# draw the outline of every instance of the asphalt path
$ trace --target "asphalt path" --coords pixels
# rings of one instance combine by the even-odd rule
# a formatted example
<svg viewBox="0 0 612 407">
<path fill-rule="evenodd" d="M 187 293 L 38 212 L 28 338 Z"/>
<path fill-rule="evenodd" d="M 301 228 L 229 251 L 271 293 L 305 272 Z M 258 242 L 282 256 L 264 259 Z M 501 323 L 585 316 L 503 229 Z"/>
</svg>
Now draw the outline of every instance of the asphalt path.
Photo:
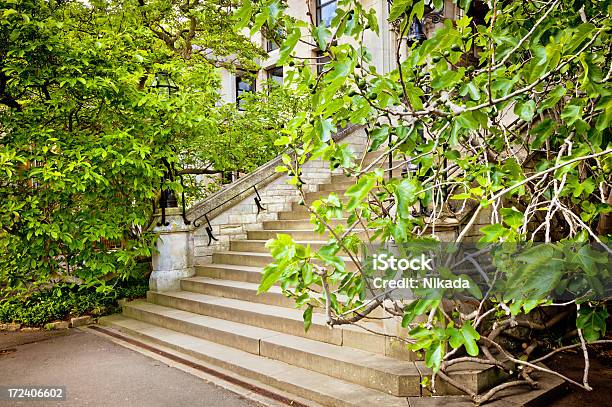
<svg viewBox="0 0 612 407">
<path fill-rule="evenodd" d="M 0 400 L 0 406 L 43 406 L 74 407 L 78 406 L 149 407 L 198 406 L 213 407 L 253 407 L 261 405 L 181 370 L 117 344 L 105 338 L 83 330 L 70 330 L 24 333 L 0 332 L 0 386 L 66 386 L 66 401 L 14 401 Z"/>
</svg>

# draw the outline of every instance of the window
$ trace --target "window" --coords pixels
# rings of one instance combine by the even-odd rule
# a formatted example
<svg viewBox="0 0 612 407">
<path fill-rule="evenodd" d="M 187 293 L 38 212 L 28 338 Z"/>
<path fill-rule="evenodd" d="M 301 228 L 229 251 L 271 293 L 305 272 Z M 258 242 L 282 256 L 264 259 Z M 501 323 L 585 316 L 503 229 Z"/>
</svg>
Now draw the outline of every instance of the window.
<svg viewBox="0 0 612 407">
<path fill-rule="evenodd" d="M 273 51 L 279 48 L 278 44 L 275 41 L 268 39 L 266 41 L 266 51 L 269 52 Z"/>
<path fill-rule="evenodd" d="M 283 28 L 278 28 L 276 31 L 274 39 L 266 39 L 266 51 L 269 52 L 273 51 L 279 48 L 279 42 L 282 42 L 285 36 L 285 32 Z"/>
<path fill-rule="evenodd" d="M 271 68 L 266 71 L 268 80 L 271 80 L 281 85 L 283 84 L 283 67 L 281 66 L 279 67 L 275 67 Z"/>
<path fill-rule="evenodd" d="M 320 25 L 322 23 L 326 26 L 330 26 L 332 19 L 334 18 L 337 6 L 337 0 L 316 0 L 316 9 L 317 25 Z"/>
<path fill-rule="evenodd" d="M 323 51 L 317 51 L 316 54 L 317 58 L 316 59 L 316 66 L 317 74 L 321 74 L 323 71 L 324 67 L 326 63 L 330 62 L 330 58 L 328 54 L 327 56 Z"/>
<path fill-rule="evenodd" d="M 236 103 L 239 109 L 243 110 L 243 102 L 241 97 L 243 93 L 248 92 L 254 92 L 256 85 L 255 79 L 244 78 L 239 74 L 237 74 L 236 79 Z"/>
</svg>

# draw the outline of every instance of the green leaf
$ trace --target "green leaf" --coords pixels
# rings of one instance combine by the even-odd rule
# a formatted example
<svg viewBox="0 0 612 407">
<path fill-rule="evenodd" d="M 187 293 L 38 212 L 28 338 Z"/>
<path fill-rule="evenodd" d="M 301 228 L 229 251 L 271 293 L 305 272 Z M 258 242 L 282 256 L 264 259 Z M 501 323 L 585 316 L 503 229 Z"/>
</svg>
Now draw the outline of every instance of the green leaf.
<svg viewBox="0 0 612 407">
<path fill-rule="evenodd" d="M 516 81 L 505 78 L 498 78 L 492 82 L 491 89 L 496 92 L 496 96 L 501 97 L 507 96 L 510 92 L 512 88 Z"/>
<path fill-rule="evenodd" d="M 423 103 L 420 97 L 424 96 L 424 91 L 410 82 L 405 82 L 407 96 L 411 105 L 414 110 L 423 110 Z"/>
<path fill-rule="evenodd" d="M 524 224 L 524 214 L 513 207 L 511 208 L 502 208 L 500 211 L 503 217 L 503 221 L 509 226 L 514 229 L 517 229 Z"/>
<path fill-rule="evenodd" d="M 396 188 L 394 193 L 397 203 L 399 216 L 406 219 L 411 217 L 412 207 L 416 202 L 418 198 L 417 192 L 419 191 L 420 187 L 418 182 L 415 177 L 409 179 L 405 178 L 400 181 Z"/>
<path fill-rule="evenodd" d="M 270 249 L 271 255 L 277 260 L 282 262 L 286 262 L 292 260 L 295 255 L 295 248 L 296 246 L 291 236 L 287 234 L 277 234 L 277 238 L 270 241 L 266 243 L 266 247 Z"/>
<path fill-rule="evenodd" d="M 373 8 L 366 16 L 368 23 L 370 26 L 370 30 L 377 34 L 379 33 L 379 28 L 378 21 L 376 16 L 376 12 Z"/>
<path fill-rule="evenodd" d="M 326 51 L 329 39 L 332 37 L 332 31 L 323 24 L 322 24 L 312 29 L 312 35 L 315 40 L 321 51 Z"/>
<path fill-rule="evenodd" d="M 376 151 L 383 143 L 387 141 L 390 132 L 390 128 L 388 125 L 384 125 L 376 128 L 370 132 L 370 137 L 372 141 L 371 144 L 370 151 Z"/>
<path fill-rule="evenodd" d="M 576 327 L 583 330 L 584 339 L 588 342 L 592 342 L 600 338 L 605 336 L 606 330 L 606 321 L 609 315 L 605 307 L 593 308 L 587 307 L 583 305 L 579 311 L 576 322 Z"/>
<path fill-rule="evenodd" d="M 301 36 L 301 32 L 298 27 L 294 27 L 289 33 L 286 38 L 283 42 L 280 48 L 279 55 L 279 59 L 277 62 L 277 66 L 284 65 L 287 60 L 292 52 Z"/>
<path fill-rule="evenodd" d="M 441 341 L 434 341 L 428 349 L 427 349 L 425 357 L 426 366 L 430 368 L 435 372 L 439 370 L 443 355 L 443 350 Z"/>
<path fill-rule="evenodd" d="M 331 139 L 332 133 L 336 131 L 336 127 L 335 127 L 331 118 L 323 119 L 319 117 L 316 121 L 316 125 L 315 128 L 322 142 L 326 142 Z"/>
<path fill-rule="evenodd" d="M 463 337 L 464 341 L 464 345 L 468 354 L 471 356 L 477 356 L 479 353 L 479 349 L 476 341 L 480 339 L 480 336 L 476 330 L 472 326 L 470 321 L 466 321 L 461 328 L 461 333 Z"/>
<path fill-rule="evenodd" d="M 458 124 L 460 128 L 473 130 L 477 130 L 480 126 L 478 122 L 473 115 L 472 112 L 463 112 L 458 116 L 453 119 Z"/>
<path fill-rule="evenodd" d="M 344 195 L 350 198 L 346 208 L 349 212 L 353 210 L 364 200 L 375 185 L 376 181 L 374 177 L 368 174 L 362 176 L 356 184 L 349 187 Z"/>
<path fill-rule="evenodd" d="M 449 327 L 447 328 L 446 329 L 446 333 L 449 337 L 449 343 L 453 349 L 456 349 L 460 347 L 464 344 L 464 338 L 461 332 L 457 329 L 453 327 Z"/>
<path fill-rule="evenodd" d="M 331 243 L 323 246 L 317 251 L 316 257 L 322 260 L 326 264 L 331 265 L 337 270 L 341 272 L 345 271 L 345 265 L 344 260 L 340 257 L 336 255 L 339 250 L 339 245 L 336 243 Z"/>
<path fill-rule="evenodd" d="M 517 102 L 514 109 L 514 113 L 518 115 L 520 118 L 526 122 L 532 122 L 536 109 L 536 104 L 534 100 L 529 100 L 525 102 Z"/>
<path fill-rule="evenodd" d="M 353 61 L 348 58 L 343 58 L 333 62 L 333 68 L 326 77 L 325 80 L 329 82 L 332 82 L 339 79 L 341 83 L 351 72 L 351 69 L 353 65 Z"/>
<path fill-rule="evenodd" d="M 304 312 L 303 315 L 304 324 L 304 328 L 305 332 L 307 332 L 311 326 L 312 322 L 313 307 L 312 305 L 308 305 L 308 306 Z"/>
<path fill-rule="evenodd" d="M 409 7 L 412 6 L 412 0 L 396 0 L 392 3 L 389 15 L 389 21 L 395 21 L 405 13 L 406 13 Z"/>
<path fill-rule="evenodd" d="M 469 82 L 464 88 L 461 94 L 463 96 L 467 94 L 469 94 L 471 99 L 475 101 L 478 101 L 481 97 L 479 89 L 477 88 L 473 82 Z"/>
<path fill-rule="evenodd" d="M 268 291 L 279 279 L 282 273 L 283 269 L 276 264 L 273 263 L 266 266 L 263 271 L 262 279 L 258 288 L 258 294 Z"/>
<path fill-rule="evenodd" d="M 539 149 L 545 142 L 554 132 L 556 128 L 556 122 L 549 118 L 546 118 L 531 129 L 530 134 L 536 137 L 531 144 L 533 149 Z"/>
<path fill-rule="evenodd" d="M 490 243 L 498 242 L 501 238 L 505 237 L 509 230 L 505 228 L 500 224 L 491 224 L 493 225 L 488 225 L 481 228 L 480 230 L 484 235 L 480 240 L 481 242 Z"/>
<path fill-rule="evenodd" d="M 409 323 L 413 321 L 415 317 L 422 315 L 428 310 L 434 307 L 438 307 L 441 300 L 423 299 L 412 300 L 405 309 L 405 313 L 402 319 L 402 327 L 407 327 Z"/>
<path fill-rule="evenodd" d="M 424 12 L 424 0 L 421 0 L 414 4 L 414 5 L 410 14 L 409 19 L 408 21 L 412 21 L 413 17 L 414 16 L 415 16 L 420 20 L 424 19 L 423 18 Z"/>
<path fill-rule="evenodd" d="M 442 73 L 435 76 L 434 77 L 431 83 L 431 87 L 435 90 L 447 89 L 453 86 L 461 81 L 464 77 L 465 68 L 461 68 L 457 71 L 447 70 Z"/>
<path fill-rule="evenodd" d="M 581 106 L 575 105 L 570 104 L 565 107 L 561 113 L 561 117 L 567 125 L 571 125 L 575 123 L 579 119 L 582 117 L 582 110 Z"/>
<path fill-rule="evenodd" d="M 252 12 L 252 2 L 248 0 L 243 0 L 241 6 L 241 7 L 237 9 L 234 15 L 235 20 L 237 21 L 235 25 L 235 29 L 240 30 L 246 27 L 250 20 Z"/>
<path fill-rule="evenodd" d="M 542 103 L 538 111 L 541 112 L 556 105 L 566 93 L 565 87 L 561 85 L 557 85 L 548 95 L 548 96 Z"/>
</svg>

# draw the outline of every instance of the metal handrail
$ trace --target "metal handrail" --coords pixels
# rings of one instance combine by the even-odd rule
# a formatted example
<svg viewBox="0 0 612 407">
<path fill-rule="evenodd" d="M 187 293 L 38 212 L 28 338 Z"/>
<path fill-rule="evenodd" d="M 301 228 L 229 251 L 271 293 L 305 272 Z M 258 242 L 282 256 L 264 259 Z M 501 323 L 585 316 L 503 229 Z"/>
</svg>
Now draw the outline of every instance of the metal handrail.
<svg viewBox="0 0 612 407">
<path fill-rule="evenodd" d="M 204 218 L 206 222 L 205 232 L 206 231 L 209 240 L 207 246 L 210 246 L 213 240 L 218 242 L 218 240 L 214 235 L 212 230 L 212 226 L 208 217 L 208 214 L 221 207 L 225 205 L 229 202 L 242 195 L 248 191 L 252 188 L 254 191 L 256 196 L 254 198 L 255 204 L 257 208 L 257 216 L 262 210 L 265 211 L 266 209 L 262 204 L 262 200 L 256 187 L 257 183 L 245 189 L 229 198 L 223 202 L 212 208 L 211 208 L 193 220 L 193 225 L 195 228 L 202 226 L 196 222 Z"/>
</svg>

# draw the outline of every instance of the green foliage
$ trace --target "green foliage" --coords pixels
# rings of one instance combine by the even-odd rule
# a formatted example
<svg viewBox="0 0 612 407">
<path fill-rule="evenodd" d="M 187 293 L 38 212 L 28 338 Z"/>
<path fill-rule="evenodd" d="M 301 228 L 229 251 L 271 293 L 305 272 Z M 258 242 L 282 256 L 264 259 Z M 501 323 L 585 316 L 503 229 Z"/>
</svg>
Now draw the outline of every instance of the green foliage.
<svg viewBox="0 0 612 407">
<path fill-rule="evenodd" d="M 592 307 L 584 307 L 579 310 L 576 322 L 576 327 L 583 330 L 584 337 L 587 342 L 591 342 L 605 336 L 606 332 L 606 321 L 609 315 L 607 309 L 604 307 L 590 308 Z"/>
<path fill-rule="evenodd" d="M 328 307 L 330 325 L 346 323 L 346 317 L 361 319 L 353 310 L 364 310 L 367 270 L 347 268 L 339 255 L 350 256 L 359 264 L 360 249 L 370 243 L 352 231 L 357 226 L 367 228 L 369 241 L 392 244 L 427 240 L 425 224 L 456 214 L 457 205 L 463 205 L 463 214 L 493 209 L 492 224 L 481 228 L 481 243 L 546 241 L 562 243 L 526 251 L 517 260 L 510 252 L 496 251 L 496 260 L 504 273 L 474 316 L 443 311 L 443 302 L 424 298 L 403 303 L 402 325 L 410 330 L 413 350 L 425 350 L 426 365 L 437 371 L 449 354 L 446 345 L 477 357 L 480 335 L 495 322 L 526 313 L 549 301 L 556 289 L 578 295 L 588 286 L 598 293 L 609 278 L 608 253 L 594 253 L 588 244 L 572 246 L 574 242 L 596 242 L 609 251 L 612 156 L 609 124 L 612 119 L 609 50 L 612 7 L 605 1 L 579 2 L 560 0 L 553 5 L 518 1 L 496 2 L 495 14 L 491 9 L 483 22 L 476 23 L 466 12 L 455 21 L 447 20 L 421 44 L 412 44 L 404 55 L 397 55 L 399 66 L 387 73 L 361 41 L 366 31 L 378 31 L 375 13 L 354 0 L 341 0 L 330 27 L 320 27 L 280 14 L 272 25 L 262 20 L 271 1 L 242 2 L 240 24 L 271 31 L 280 26 L 287 34 L 281 46 L 281 60 L 293 65 L 292 84 L 302 92 L 310 92 L 307 111 L 289 122 L 281 143 L 294 151 L 276 171 L 288 173 L 291 184 L 303 189 L 300 176 L 304 161 L 321 158 L 358 181 L 346 191 L 344 203 L 333 194 L 311 204 L 313 228 L 318 232 L 328 231 L 330 239 L 318 252 L 282 237 L 268 243 L 276 262 L 268 266 L 260 289 L 264 291 L 277 281 L 298 306 Z M 350 124 L 366 125 L 369 151 L 380 151 L 385 155 L 378 165 L 365 165 L 332 140 L 333 131 Z M 425 4 L 439 11 L 443 1 L 394 1 L 388 14 L 399 39 L 406 35 L 414 16 L 422 18 Z M 299 31 L 309 32 L 329 60 L 319 73 L 300 58 L 293 58 Z M 590 307 L 581 307 L 576 324 L 591 342 L 605 333 L 605 310 L 594 300 Z M 384 163 L 388 153 L 414 170 L 389 178 Z M 486 324 L 476 319 L 490 307 L 499 309 Z M 416 204 L 436 209 L 428 217 L 414 212 Z M 344 213 L 348 216 L 346 224 L 329 224 Z M 471 2 L 462 0 L 455 3 L 468 12 Z"/>
<path fill-rule="evenodd" d="M 0 281 L 10 287 L 19 287 L 36 282 L 69 280 L 88 286 L 105 286 L 113 277 L 129 278 L 137 274 L 136 263 L 150 256 L 155 237 L 150 232 L 153 206 L 169 167 L 178 172 L 200 167 L 215 171 L 248 171 L 270 159 L 277 151 L 273 143 L 275 132 L 294 114 L 297 104 L 288 91 L 281 89 L 253 96 L 244 115 L 238 114 L 233 107 L 220 106 L 218 67 L 234 70 L 236 61 L 245 69 L 257 68 L 254 61 L 265 53 L 242 34 L 234 34 L 232 9 L 210 0 L 180 6 L 174 1 L 119 2 L 110 0 L 88 2 L 27 0 L 23 1 L 1 0 L 0 5 L 0 194 Z M 172 98 L 149 89 L 156 72 L 167 70 L 180 89 Z M 191 200 L 207 193 L 191 178 L 186 183 Z M 163 182 L 178 193 L 184 189 L 176 179 Z M 271 103 L 278 104 L 273 112 Z"/>
<path fill-rule="evenodd" d="M 87 314 L 94 316 L 100 316 L 118 311 L 117 300 L 124 298 L 131 299 L 144 297 L 148 288 L 148 281 L 141 279 L 127 281 L 113 287 L 109 290 L 102 291 L 92 288 L 80 289 L 72 285 L 58 285 L 51 289 L 44 289 L 35 293 L 21 294 L 1 295 L 5 298 L 0 301 L 0 323 L 14 322 L 30 326 L 40 326 L 55 320 L 63 320 L 69 317 Z"/>
<path fill-rule="evenodd" d="M 304 109 L 304 98 L 293 91 L 278 85 L 274 82 L 267 82 L 261 92 L 243 94 L 241 111 L 233 104 L 228 104 L 220 108 L 218 122 L 216 129 L 218 140 L 212 145 L 199 147 L 207 150 L 214 168 L 229 171 L 249 172 L 278 155 L 281 151 L 275 141 L 279 138 L 279 134 L 289 121 Z"/>
</svg>

